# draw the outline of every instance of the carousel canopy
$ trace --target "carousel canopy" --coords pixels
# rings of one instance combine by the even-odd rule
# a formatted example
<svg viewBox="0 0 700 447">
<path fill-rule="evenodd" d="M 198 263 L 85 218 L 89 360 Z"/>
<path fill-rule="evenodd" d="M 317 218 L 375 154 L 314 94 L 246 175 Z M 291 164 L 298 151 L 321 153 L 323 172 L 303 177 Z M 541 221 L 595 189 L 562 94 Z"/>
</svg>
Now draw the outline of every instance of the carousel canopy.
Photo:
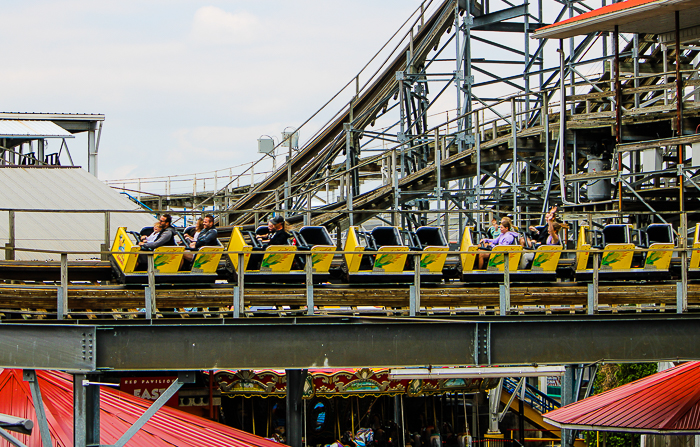
<svg viewBox="0 0 700 447">
<path fill-rule="evenodd" d="M 309 399 L 315 396 L 371 396 L 404 394 L 412 396 L 438 394 L 450 392 L 471 392 L 488 390 L 498 385 L 498 378 L 455 378 L 433 379 L 398 379 L 390 377 L 391 369 L 377 369 L 363 368 L 361 369 L 311 369 L 306 379 L 303 397 Z M 284 397 L 286 393 L 286 379 L 284 371 L 268 370 L 257 371 L 247 370 L 232 371 L 228 370 L 215 371 L 214 379 L 223 395 L 238 396 Z"/>
<path fill-rule="evenodd" d="M 700 362 L 690 362 L 644 378 L 601 394 L 593 396 L 545 414 L 543 420 L 556 426 L 567 429 L 675 434 L 683 434 L 700 433 Z"/>
</svg>

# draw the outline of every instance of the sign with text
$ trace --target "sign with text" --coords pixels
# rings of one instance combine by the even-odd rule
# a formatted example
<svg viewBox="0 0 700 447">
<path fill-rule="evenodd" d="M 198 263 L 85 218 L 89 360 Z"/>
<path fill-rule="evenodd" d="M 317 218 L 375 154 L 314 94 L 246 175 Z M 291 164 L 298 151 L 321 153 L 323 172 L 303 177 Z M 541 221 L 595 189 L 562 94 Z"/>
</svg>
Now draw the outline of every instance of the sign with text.
<svg viewBox="0 0 700 447">
<path fill-rule="evenodd" d="M 157 400 L 178 377 L 132 377 L 122 378 L 120 384 L 120 390 L 141 398 L 153 401 Z M 179 406 L 178 392 L 166 402 L 166 406 L 175 407 Z"/>
</svg>

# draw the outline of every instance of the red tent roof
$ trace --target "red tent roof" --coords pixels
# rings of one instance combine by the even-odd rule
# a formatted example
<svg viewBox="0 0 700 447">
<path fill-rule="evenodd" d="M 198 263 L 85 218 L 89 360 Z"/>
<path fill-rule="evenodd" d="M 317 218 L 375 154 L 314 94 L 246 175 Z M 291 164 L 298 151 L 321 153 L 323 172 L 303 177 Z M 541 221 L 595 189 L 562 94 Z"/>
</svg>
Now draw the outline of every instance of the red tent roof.
<svg viewBox="0 0 700 447">
<path fill-rule="evenodd" d="M 700 433 L 700 362 L 690 362 L 658 373 L 606 392 L 560 408 L 544 415 L 546 421 L 563 428 L 584 429 L 606 431 L 625 431 L 647 433 Z"/>
<path fill-rule="evenodd" d="M 680 16 L 680 28 L 683 29 L 700 25 L 698 14 L 700 10 L 700 0 L 627 0 L 622 2 L 611 4 L 577 16 L 540 28 L 534 32 L 534 37 L 541 38 L 566 38 L 578 35 L 601 31 L 613 31 L 615 25 L 619 26 L 620 33 L 643 33 L 660 34 L 670 32 L 675 29 L 675 11 L 684 11 Z"/>
<path fill-rule="evenodd" d="M 194 446 L 211 445 L 243 447 L 280 447 L 278 443 L 199 417 L 168 407 L 162 407 L 131 440 L 127 445 L 149 447 L 172 446 Z M 73 397 L 71 376 L 63 373 L 48 371 L 37 371 L 51 436 L 55 446 L 73 446 Z M 100 400 L 101 444 L 114 444 L 119 438 L 147 409 L 152 402 L 106 387 L 101 387 Z M 21 370 L 4 370 L 0 375 L 0 413 L 30 419 L 35 423 L 33 434 L 29 436 L 16 433 L 11 434 L 30 447 L 41 447 L 41 438 L 28 382 L 23 381 Z M 0 446 L 9 446 L 8 442 L 0 439 Z"/>
</svg>

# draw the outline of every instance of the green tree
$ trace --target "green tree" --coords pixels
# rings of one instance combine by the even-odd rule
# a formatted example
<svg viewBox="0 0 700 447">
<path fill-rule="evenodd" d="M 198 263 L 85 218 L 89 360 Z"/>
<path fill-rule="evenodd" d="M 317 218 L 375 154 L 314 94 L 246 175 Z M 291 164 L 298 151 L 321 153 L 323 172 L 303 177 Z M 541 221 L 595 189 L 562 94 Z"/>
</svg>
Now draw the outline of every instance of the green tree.
<svg viewBox="0 0 700 447">
<path fill-rule="evenodd" d="M 594 382 L 594 394 L 599 394 L 645 377 L 657 372 L 657 363 L 626 363 L 624 364 L 606 364 L 599 367 Z M 640 435 L 635 433 L 601 432 L 601 446 L 603 443 L 603 436 L 605 447 L 640 447 Z M 588 445 L 596 445 L 596 432 L 591 431 L 582 433 Z"/>
</svg>

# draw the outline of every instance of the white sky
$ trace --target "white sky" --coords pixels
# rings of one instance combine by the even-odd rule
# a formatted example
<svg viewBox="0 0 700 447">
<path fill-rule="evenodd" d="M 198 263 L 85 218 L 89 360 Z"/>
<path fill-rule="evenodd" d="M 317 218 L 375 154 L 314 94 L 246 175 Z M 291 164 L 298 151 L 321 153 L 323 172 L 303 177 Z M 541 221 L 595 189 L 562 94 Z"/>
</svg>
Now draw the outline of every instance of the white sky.
<svg viewBox="0 0 700 447">
<path fill-rule="evenodd" d="M 63 0 L 4 0 L 1 33 L 3 61 L 0 77 L 3 81 L 2 112 L 100 113 L 107 115 L 100 143 L 99 178 L 106 179 L 194 173 L 225 168 L 258 159 L 256 139 L 265 133 L 277 137 L 286 126 L 298 126 L 353 77 L 365 63 L 421 3 L 417 0 L 350 1 L 320 0 L 197 1 L 193 0 Z M 83 135 L 68 143 L 76 163 L 86 167 L 87 143 Z M 50 142 L 48 153 L 58 149 L 58 142 Z"/>
<path fill-rule="evenodd" d="M 102 180 L 189 174 L 228 168 L 259 159 L 256 139 L 265 134 L 279 139 L 284 128 L 299 126 L 347 83 L 420 5 L 420 0 L 347 1 L 329 0 L 248 0 L 106 0 L 4 0 L 0 36 L 4 63 L 0 68 L 2 112 L 103 113 L 106 117 L 99 148 L 99 176 Z M 302 145 L 349 98 L 348 92 L 300 133 Z M 87 166 L 87 145 L 85 133 L 68 143 L 76 164 Z M 474 46 L 472 58 L 513 59 L 513 55 L 483 44 Z M 516 49 L 522 45 L 523 35 L 493 32 L 488 36 Z M 503 96 L 513 89 L 498 83 L 489 88 L 488 96 Z M 546 0 L 546 21 L 551 21 L 562 6 Z M 507 75 L 523 66 L 491 66 L 487 68 Z M 444 99 L 452 109 L 455 95 L 451 90 Z M 51 140 L 47 154 L 58 150 L 59 143 Z M 443 70 L 449 73 L 455 68 L 449 63 Z M 486 79 L 481 73 L 474 73 L 478 81 Z M 538 42 L 531 41 L 531 52 Z"/>
</svg>

